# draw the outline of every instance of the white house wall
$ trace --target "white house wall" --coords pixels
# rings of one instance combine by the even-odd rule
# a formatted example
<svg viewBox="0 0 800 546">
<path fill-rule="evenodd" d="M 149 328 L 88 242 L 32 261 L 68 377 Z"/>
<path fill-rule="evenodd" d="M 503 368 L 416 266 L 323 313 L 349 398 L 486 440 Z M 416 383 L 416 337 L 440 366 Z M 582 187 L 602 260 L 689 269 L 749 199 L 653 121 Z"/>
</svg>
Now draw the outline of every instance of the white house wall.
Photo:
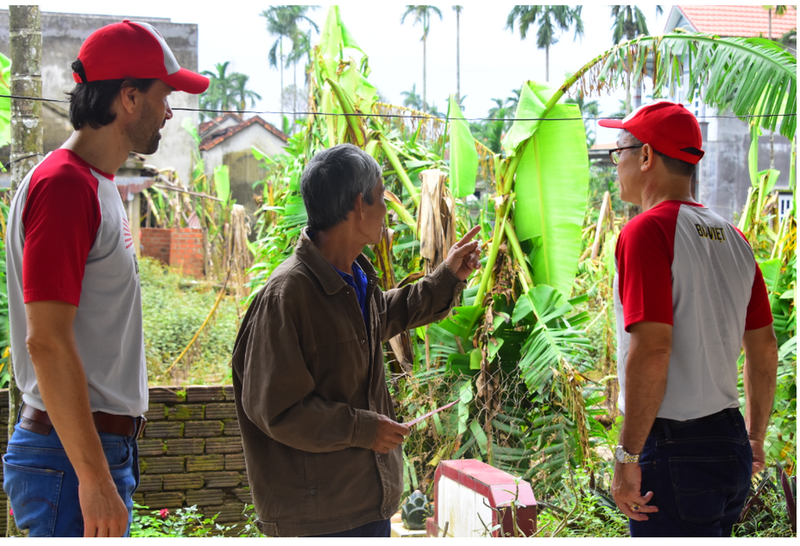
<svg viewBox="0 0 800 546">
<path fill-rule="evenodd" d="M 211 175 L 216 167 L 223 164 L 225 154 L 250 150 L 251 146 L 255 146 L 270 157 L 281 152 L 285 146 L 284 142 L 259 124 L 255 123 L 227 138 L 222 142 L 209 150 L 202 152 L 202 156 L 204 160 L 206 174 Z"/>
</svg>

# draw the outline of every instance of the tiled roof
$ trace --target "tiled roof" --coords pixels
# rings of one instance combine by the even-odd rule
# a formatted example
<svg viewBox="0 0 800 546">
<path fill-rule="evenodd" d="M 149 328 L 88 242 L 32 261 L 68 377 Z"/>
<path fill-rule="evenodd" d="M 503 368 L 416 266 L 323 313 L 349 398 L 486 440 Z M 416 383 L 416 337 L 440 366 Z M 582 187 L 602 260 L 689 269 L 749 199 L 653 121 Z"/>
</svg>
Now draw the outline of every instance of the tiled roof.
<svg viewBox="0 0 800 546">
<path fill-rule="evenodd" d="M 213 132 L 203 139 L 199 147 L 201 151 L 206 151 L 211 149 L 233 135 L 254 124 L 258 124 L 266 129 L 285 142 L 288 140 L 288 136 L 258 116 L 255 116 L 235 126 L 229 127 L 218 132 Z"/>
<path fill-rule="evenodd" d="M 231 118 L 235 120 L 241 124 L 242 120 L 238 115 L 230 113 L 226 113 L 211 120 L 200 124 L 198 128 L 198 133 L 202 135 L 211 129 L 215 126 L 220 124 L 227 118 Z"/>
<path fill-rule="evenodd" d="M 759 36 L 768 37 L 769 29 L 769 12 L 760 5 L 680 5 L 677 6 L 697 31 L 725 37 L 755 37 Z M 784 16 L 777 17 L 773 10 L 772 19 L 772 39 L 776 40 L 784 34 L 797 26 L 797 10 L 791 5 Z"/>
</svg>

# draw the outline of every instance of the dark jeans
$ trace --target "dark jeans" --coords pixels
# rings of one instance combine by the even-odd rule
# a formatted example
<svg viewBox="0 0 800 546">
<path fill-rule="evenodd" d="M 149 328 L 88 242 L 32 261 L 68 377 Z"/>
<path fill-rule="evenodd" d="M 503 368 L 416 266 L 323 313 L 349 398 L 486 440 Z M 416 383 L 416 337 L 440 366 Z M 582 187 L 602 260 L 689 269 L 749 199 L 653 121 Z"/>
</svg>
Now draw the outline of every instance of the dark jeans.
<svg viewBox="0 0 800 546">
<path fill-rule="evenodd" d="M 630 520 L 631 535 L 635 537 L 670 536 L 730 536 L 732 528 L 743 508 L 751 483 L 752 452 L 743 418 L 738 409 L 727 409 L 709 416 L 688 421 L 656 420 L 644 447 L 640 464 L 642 472 L 641 494 L 654 491 L 650 504 L 659 507 L 658 513 L 648 513 L 649 520 L 641 522 Z"/>
<path fill-rule="evenodd" d="M 335 533 L 319 535 L 306 538 L 329 537 L 391 537 L 391 529 L 390 520 L 386 519 L 370 523 L 348 530 Z"/>
<path fill-rule="evenodd" d="M 28 529 L 30 537 L 82 537 L 84 533 L 82 512 L 79 504 L 77 476 L 54 429 L 47 435 L 21 429 L 18 422 L 3 458 L 3 487 L 10 501 L 17 526 L 21 529 Z M 133 503 L 131 498 L 139 482 L 138 455 L 136 438 L 106 433 L 99 433 L 100 438 L 111 473 L 119 494 L 128 509 L 129 515 L 127 537 L 130 527 Z"/>
</svg>

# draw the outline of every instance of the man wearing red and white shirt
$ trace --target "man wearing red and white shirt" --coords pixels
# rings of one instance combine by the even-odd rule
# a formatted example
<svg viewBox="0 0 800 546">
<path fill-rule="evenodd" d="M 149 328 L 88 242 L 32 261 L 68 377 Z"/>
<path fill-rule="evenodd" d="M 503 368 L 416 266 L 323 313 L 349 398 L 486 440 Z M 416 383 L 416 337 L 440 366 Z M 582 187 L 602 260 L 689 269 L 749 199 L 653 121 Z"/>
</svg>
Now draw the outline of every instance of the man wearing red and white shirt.
<svg viewBox="0 0 800 546">
<path fill-rule="evenodd" d="M 126 536 L 131 522 L 132 497 L 139 480 L 136 438 L 142 429 L 148 398 L 138 268 L 128 221 L 113 178 L 132 150 L 146 155 L 157 151 L 162 126 L 173 116 L 167 98 L 175 90 L 198 94 L 207 88 L 209 79 L 179 67 L 162 36 L 150 24 L 125 21 L 100 28 L 85 41 L 72 67 L 77 85 L 70 94 L 70 120 L 75 130 L 61 148 L 49 154 L 21 182 L 10 208 L 6 243 L 11 344 L 15 373 L 24 404 L 4 458 L 4 483 L 18 527 L 28 530 L 30 536 Z"/>
<path fill-rule="evenodd" d="M 614 294 L 618 336 L 619 406 L 625 417 L 615 454 L 616 463 L 612 488 L 616 504 L 630 519 L 631 536 L 729 536 L 746 500 L 752 474 L 764 468 L 764 439 L 773 401 L 777 368 L 777 347 L 766 286 L 747 240 L 735 227 L 691 198 L 691 178 L 703 154 L 701 133 L 696 118 L 681 105 L 666 101 L 644 106 L 623 120 L 601 120 L 601 126 L 623 129 L 610 156 L 617 166 L 622 200 L 641 206 L 643 212 L 624 226 L 617 243 Z M 739 411 L 737 360 L 742 346 L 745 351 L 744 380 L 746 399 L 745 419 Z"/>
</svg>

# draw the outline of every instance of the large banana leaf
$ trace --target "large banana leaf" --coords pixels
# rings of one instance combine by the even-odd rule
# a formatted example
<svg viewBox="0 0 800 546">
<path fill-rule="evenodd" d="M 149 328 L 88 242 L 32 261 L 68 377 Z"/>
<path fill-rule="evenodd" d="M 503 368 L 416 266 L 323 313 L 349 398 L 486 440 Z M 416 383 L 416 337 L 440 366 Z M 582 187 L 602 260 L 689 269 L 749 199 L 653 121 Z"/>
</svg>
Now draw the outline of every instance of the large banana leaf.
<svg viewBox="0 0 800 546">
<path fill-rule="evenodd" d="M 229 165 L 220 165 L 214 168 L 214 181 L 217 197 L 222 200 L 223 203 L 227 203 L 230 196 L 230 188 Z"/>
<path fill-rule="evenodd" d="M 10 142 L 11 100 L 9 97 L 0 97 L 0 146 L 4 146 Z M 0 94 L 5 95 L 10 95 L 10 71 L 11 61 L 4 55 L 0 53 Z"/>
<path fill-rule="evenodd" d="M 634 84 L 646 75 L 653 78 L 655 92 L 662 93 L 667 88 L 671 93 L 680 87 L 690 102 L 697 95 L 708 105 L 723 111 L 729 108 L 735 115 L 747 121 L 756 115 L 760 126 L 792 139 L 797 128 L 796 115 L 797 103 L 796 58 L 775 42 L 761 38 L 722 38 L 706 34 L 677 33 L 660 36 L 643 36 L 619 44 L 590 61 L 563 84 L 553 99 L 557 101 L 563 93 L 579 80 L 584 92 L 599 91 L 609 86 L 622 86 L 626 82 L 628 72 L 632 72 Z M 647 73 L 648 61 L 652 61 L 653 73 Z M 684 77 L 684 65 L 689 67 L 688 78 Z"/>
<path fill-rule="evenodd" d="M 479 159 L 474 140 L 454 95 L 451 95 L 448 112 L 450 141 L 450 190 L 454 196 L 460 198 L 474 193 Z"/>
<path fill-rule="evenodd" d="M 336 73 L 339 61 L 343 54 L 345 48 L 350 48 L 355 49 L 363 53 L 363 51 L 358 45 L 353 37 L 342 22 L 338 5 L 332 5 L 329 10 L 321 35 L 319 49 L 323 57 L 320 68 L 321 69 L 320 80 L 324 80 L 327 77 L 334 78 Z"/>
<path fill-rule="evenodd" d="M 589 169 L 584 126 L 578 105 L 556 104 L 546 111 L 546 104 L 554 93 L 549 87 L 528 82 L 522 89 L 517 111 L 517 118 L 537 118 L 537 121 L 516 121 L 503 142 L 505 149 L 523 154 L 517 167 L 515 184 L 516 204 L 514 215 L 516 234 L 520 240 L 532 239 L 535 247 L 531 262 L 533 267 L 535 284 L 545 284 L 555 287 L 564 295 L 569 296 L 581 250 L 581 232 L 588 195 Z M 547 119 L 560 119 L 549 123 Z"/>
</svg>

